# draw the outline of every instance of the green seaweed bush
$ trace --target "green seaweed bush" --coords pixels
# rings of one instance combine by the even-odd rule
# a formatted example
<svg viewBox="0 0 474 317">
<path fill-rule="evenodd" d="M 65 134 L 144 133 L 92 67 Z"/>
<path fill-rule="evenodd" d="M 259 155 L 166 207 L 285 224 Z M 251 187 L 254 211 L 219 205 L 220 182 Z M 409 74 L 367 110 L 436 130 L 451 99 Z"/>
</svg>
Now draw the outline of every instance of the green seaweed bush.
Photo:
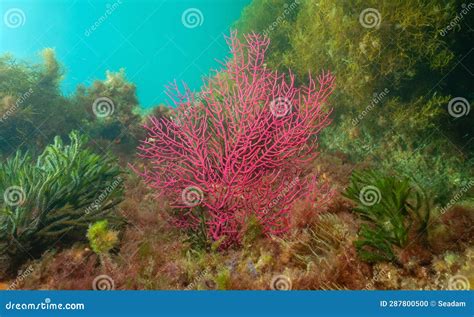
<svg viewBox="0 0 474 317">
<path fill-rule="evenodd" d="M 137 98 L 135 85 L 129 82 L 126 77 L 125 70 L 121 69 L 120 71 L 115 73 L 107 71 L 105 80 L 97 80 L 89 87 L 81 85 L 77 87 L 76 92 L 70 99 L 72 109 L 80 109 L 82 113 L 80 120 L 82 127 L 100 148 L 106 147 L 110 145 L 111 150 L 115 153 L 128 155 L 134 153 L 139 141 L 144 135 L 141 128 L 142 119 L 139 113 L 139 103 Z"/>
<path fill-rule="evenodd" d="M 107 148 L 116 154 L 123 156 L 134 151 L 143 134 L 141 128 L 142 118 L 138 112 L 139 108 L 135 85 L 128 81 L 123 70 L 116 73 L 107 72 L 105 80 L 97 80 L 89 87 L 82 85 L 78 86 L 75 94 L 71 96 L 62 96 L 60 85 L 63 76 L 64 70 L 56 57 L 54 49 L 46 48 L 41 53 L 43 59 L 41 64 L 32 64 L 17 60 L 13 55 L 0 55 L 0 156 L 7 156 L 15 152 L 18 148 L 26 149 L 35 154 L 47 145 L 51 143 L 55 136 L 66 137 L 73 130 L 79 130 L 90 137 L 92 145 L 100 149 Z"/>
<path fill-rule="evenodd" d="M 29 153 L 23 153 L 19 151 L 0 166 L 0 272 L 5 272 L 27 258 L 37 256 L 49 248 L 83 238 L 89 225 L 99 220 L 106 219 L 113 221 L 120 220 L 113 208 L 122 200 L 123 183 L 121 170 L 118 166 L 116 160 L 108 156 L 95 154 L 85 147 L 87 139 L 74 131 L 69 134 L 70 144 L 64 144 L 60 137 L 56 137 L 53 144 L 46 147 L 43 152 L 35 161 Z"/>
<path fill-rule="evenodd" d="M 346 1 L 316 0 L 311 1 L 305 0 L 295 1 L 297 5 L 289 14 L 285 14 L 292 1 L 254 0 L 244 12 L 237 26 L 244 34 L 248 32 L 266 32 L 270 38 L 286 38 L 282 41 L 277 41 L 271 49 L 269 65 L 283 70 L 290 68 L 300 76 L 322 67 L 328 68 L 335 73 L 338 83 L 334 104 L 338 106 L 337 112 L 346 109 L 359 109 L 366 106 L 373 94 L 387 88 L 395 89 L 406 83 L 406 80 L 429 76 L 430 72 L 446 69 L 454 57 L 454 53 L 442 38 L 438 31 L 447 25 L 455 12 L 455 1 L 430 0 L 426 1 L 387 1 L 365 0 Z M 423 82 L 417 85 L 416 89 L 422 89 Z M 276 21 L 275 27 L 268 29 Z M 402 88 L 412 89 L 409 85 Z"/>
<path fill-rule="evenodd" d="M 371 161 L 375 169 L 389 171 L 395 170 L 407 177 L 414 177 L 423 185 L 429 185 L 436 193 L 437 203 L 446 203 L 450 197 L 473 177 L 474 129 L 472 122 L 472 112 L 453 116 L 449 111 L 449 103 L 455 97 L 463 97 L 472 105 L 474 101 L 469 83 L 471 75 L 459 62 L 466 64 L 471 48 L 472 34 L 462 20 L 459 26 L 463 32 L 453 31 L 446 35 L 441 32 L 456 16 L 462 8 L 459 0 L 393 1 L 358 0 L 353 1 L 309 0 L 290 1 L 267 0 L 254 0 L 246 9 L 236 26 L 242 33 L 249 32 L 266 33 L 274 42 L 269 51 L 269 66 L 283 71 L 289 67 L 299 76 L 324 67 L 335 73 L 337 88 L 331 101 L 334 106 L 334 123 L 322 134 L 321 143 L 327 150 L 346 153 L 353 162 Z"/>
<path fill-rule="evenodd" d="M 344 195 L 355 203 L 355 211 L 362 217 L 363 223 L 359 232 L 359 238 L 355 243 L 359 255 L 364 261 L 375 262 L 384 260 L 397 261 L 397 257 L 394 248 L 403 249 L 409 241 L 409 234 L 413 231 L 426 236 L 432 208 L 430 195 L 419 187 L 413 185 L 411 180 L 407 178 L 388 175 L 379 172 L 369 171 L 357 171 L 352 174 L 351 182 Z"/>
<path fill-rule="evenodd" d="M 69 128 L 76 125 L 78 121 L 74 113 L 70 110 L 67 98 L 62 96 L 59 85 L 63 74 L 63 70 L 56 58 L 54 50 L 48 48 L 41 52 L 43 63 L 35 65 L 16 60 L 13 55 L 0 55 L 0 155 L 14 153 L 19 146 L 34 150 L 38 148 L 42 149 L 57 135 L 65 137 L 73 129 Z"/>
<path fill-rule="evenodd" d="M 87 236 L 90 245 L 92 249 L 96 254 L 101 255 L 105 255 L 112 250 L 118 241 L 118 234 L 116 231 L 109 229 L 109 224 L 107 220 L 100 220 L 95 223 L 90 225 L 87 231 Z"/>
</svg>

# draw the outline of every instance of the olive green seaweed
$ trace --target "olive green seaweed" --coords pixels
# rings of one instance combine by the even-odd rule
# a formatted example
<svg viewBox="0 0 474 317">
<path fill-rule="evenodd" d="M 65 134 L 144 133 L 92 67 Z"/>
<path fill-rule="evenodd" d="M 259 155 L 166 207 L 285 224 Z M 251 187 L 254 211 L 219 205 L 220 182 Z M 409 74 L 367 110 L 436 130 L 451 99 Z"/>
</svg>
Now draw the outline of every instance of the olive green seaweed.
<svg viewBox="0 0 474 317">
<path fill-rule="evenodd" d="M 359 232 L 359 239 L 354 243 L 361 259 L 370 262 L 375 262 L 385 260 L 398 261 L 393 247 L 404 248 L 409 240 L 409 234 L 413 228 L 420 234 L 426 235 L 432 208 L 430 195 L 407 178 L 389 175 L 373 171 L 355 171 L 352 176 L 351 181 L 344 195 L 356 204 L 355 210 L 361 217 L 364 222 Z"/>
<path fill-rule="evenodd" d="M 56 137 L 53 144 L 46 147 L 43 152 L 35 161 L 29 153 L 23 153 L 19 151 L 0 166 L 0 243 L 0 268 L 4 271 L 11 267 L 14 262 L 20 262 L 28 258 L 33 257 L 61 242 L 61 244 L 85 237 L 85 232 L 90 224 L 102 219 L 119 220 L 113 209 L 122 199 L 123 183 L 121 176 L 122 172 L 114 159 L 106 155 L 99 155 L 92 152 L 85 147 L 87 139 L 74 131 L 69 134 L 70 144 L 65 145 L 60 137 Z"/>
<path fill-rule="evenodd" d="M 460 188 L 466 185 L 474 175 L 474 151 L 472 113 L 457 117 L 450 115 L 448 106 L 453 97 L 463 97 L 472 105 L 474 101 L 470 85 L 472 76 L 465 65 L 472 49 L 472 33 L 462 20 L 456 30 L 446 34 L 442 32 L 463 8 L 463 2 L 458 0 L 396 1 L 359 0 L 345 1 L 323 0 L 254 0 L 244 11 L 236 26 L 242 35 L 248 32 L 264 33 L 272 40 L 267 58 L 268 66 L 284 72 L 290 69 L 301 79 L 308 73 L 328 69 L 336 76 L 336 91 L 330 99 L 334 121 L 321 135 L 321 145 L 326 150 L 345 153 L 352 162 L 369 162 L 376 170 L 393 171 L 414 179 L 424 187 L 428 186 L 436 193 L 435 198 L 437 204 L 446 204 Z"/>
</svg>

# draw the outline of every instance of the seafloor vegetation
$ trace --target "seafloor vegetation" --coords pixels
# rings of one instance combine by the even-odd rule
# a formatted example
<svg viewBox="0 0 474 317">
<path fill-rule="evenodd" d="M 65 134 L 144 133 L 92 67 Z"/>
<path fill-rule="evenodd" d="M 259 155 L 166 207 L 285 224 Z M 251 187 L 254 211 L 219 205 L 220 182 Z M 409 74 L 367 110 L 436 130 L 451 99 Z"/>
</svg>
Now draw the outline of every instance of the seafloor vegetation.
<svg viewBox="0 0 474 317">
<path fill-rule="evenodd" d="M 59 89 L 64 70 L 51 48 L 42 51 L 43 63 L 35 66 L 7 54 L 0 58 L 0 288 L 5 289 L 352 289 L 468 289 L 474 287 L 474 135 L 472 75 L 473 32 L 459 16 L 466 17 L 474 8 L 455 0 L 404 1 L 254 0 L 244 11 L 228 41 L 231 53 L 218 72 L 205 80 L 199 92 L 172 84 L 168 90 L 174 106 L 157 105 L 146 113 L 141 110 L 133 83 L 128 82 L 125 71 L 106 74 L 106 80 L 98 80 L 89 87 L 79 86 L 72 96 L 64 96 Z"/>
</svg>

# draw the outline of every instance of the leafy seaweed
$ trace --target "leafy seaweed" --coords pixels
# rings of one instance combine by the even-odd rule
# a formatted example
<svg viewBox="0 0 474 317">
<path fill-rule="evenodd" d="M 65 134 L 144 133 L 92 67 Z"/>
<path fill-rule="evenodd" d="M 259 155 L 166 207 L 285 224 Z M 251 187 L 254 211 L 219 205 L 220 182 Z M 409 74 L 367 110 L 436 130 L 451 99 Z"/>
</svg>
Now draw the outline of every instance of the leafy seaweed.
<svg viewBox="0 0 474 317">
<path fill-rule="evenodd" d="M 352 174 L 351 182 L 344 195 L 356 204 L 355 210 L 365 222 L 359 232 L 359 238 L 355 244 L 361 258 L 369 262 L 376 262 L 382 260 L 396 261 L 394 247 L 402 248 L 406 246 L 409 240 L 409 234 L 413 228 L 422 234 L 426 233 L 426 229 L 430 219 L 431 199 L 429 194 L 406 177 L 400 177 L 388 175 L 373 171 L 357 171 Z"/>
<path fill-rule="evenodd" d="M 70 144 L 65 145 L 60 137 L 56 137 L 53 144 L 46 147 L 41 155 L 34 161 L 30 154 L 19 152 L 0 166 L 0 271 L 6 271 L 15 262 L 20 262 L 29 257 L 33 257 L 60 242 L 65 243 L 84 237 L 89 224 L 103 219 L 118 220 L 112 208 L 121 201 L 123 187 L 120 170 L 114 158 L 96 154 L 85 148 L 86 138 L 74 131 L 69 134 Z"/>
</svg>

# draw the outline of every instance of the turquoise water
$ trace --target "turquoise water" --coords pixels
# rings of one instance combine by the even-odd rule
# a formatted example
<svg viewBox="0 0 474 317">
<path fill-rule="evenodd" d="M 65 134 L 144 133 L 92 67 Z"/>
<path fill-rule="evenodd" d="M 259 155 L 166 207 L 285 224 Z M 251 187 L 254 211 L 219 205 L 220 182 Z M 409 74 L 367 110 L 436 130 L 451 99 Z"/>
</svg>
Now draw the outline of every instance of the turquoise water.
<svg viewBox="0 0 474 317">
<path fill-rule="evenodd" d="M 227 55 L 227 47 L 223 35 L 229 33 L 229 28 L 240 15 L 242 9 L 251 0 L 198 0 L 192 1 L 170 0 L 112 0 L 108 1 L 88 0 L 14 0 L 1 0 L 0 9 L 3 18 L 0 30 L 0 53 L 12 52 L 18 58 L 39 62 L 38 52 L 45 47 L 54 47 L 59 60 L 65 67 L 66 73 L 61 87 L 66 95 L 74 92 L 76 85 L 82 83 L 89 85 L 96 79 L 104 79 L 106 70 L 117 71 L 121 68 L 125 68 L 128 79 L 136 84 L 140 102 L 145 108 L 167 101 L 163 86 L 174 80 L 187 82 L 192 89 L 198 89 L 201 83 L 201 78 L 218 66 L 216 59 L 221 60 Z"/>
</svg>

